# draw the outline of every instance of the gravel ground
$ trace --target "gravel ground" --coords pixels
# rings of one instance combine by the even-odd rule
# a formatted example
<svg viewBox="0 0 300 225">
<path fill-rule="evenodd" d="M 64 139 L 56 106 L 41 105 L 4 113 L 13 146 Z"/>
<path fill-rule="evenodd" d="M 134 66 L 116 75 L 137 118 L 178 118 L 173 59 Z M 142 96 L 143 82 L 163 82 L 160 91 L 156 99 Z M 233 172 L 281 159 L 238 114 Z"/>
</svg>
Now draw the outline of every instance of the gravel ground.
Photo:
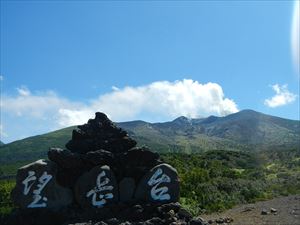
<svg viewBox="0 0 300 225">
<path fill-rule="evenodd" d="M 210 224 L 247 225 L 300 225 L 300 195 L 292 195 L 285 197 L 279 197 L 271 200 L 258 202 L 253 204 L 241 205 L 220 213 L 208 214 L 200 215 L 201 217 L 210 222 Z M 273 210 L 270 209 L 273 208 Z"/>
</svg>

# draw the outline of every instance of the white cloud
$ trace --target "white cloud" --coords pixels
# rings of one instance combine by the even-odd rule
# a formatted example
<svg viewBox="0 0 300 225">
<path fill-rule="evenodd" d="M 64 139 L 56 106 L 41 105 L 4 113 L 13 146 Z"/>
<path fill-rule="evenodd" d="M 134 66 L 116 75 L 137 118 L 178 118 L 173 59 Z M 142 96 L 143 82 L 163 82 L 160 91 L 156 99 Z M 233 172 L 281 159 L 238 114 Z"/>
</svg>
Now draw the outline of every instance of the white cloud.
<svg viewBox="0 0 300 225">
<path fill-rule="evenodd" d="M 92 101 L 90 105 L 80 110 L 70 110 L 70 109 L 61 111 L 64 117 L 63 120 L 67 125 L 70 121 L 81 123 L 85 121 L 92 116 L 94 111 L 102 111 L 108 114 L 111 119 L 117 121 L 122 121 L 136 119 L 143 119 L 141 115 L 148 115 L 148 117 L 157 118 L 162 118 L 171 119 L 181 115 L 189 117 L 193 117 L 206 116 L 211 114 L 220 115 L 226 115 L 238 111 L 237 107 L 234 101 L 226 98 L 220 85 L 213 83 L 201 84 L 196 81 L 190 80 L 184 80 L 175 82 L 161 81 L 155 82 L 148 85 L 136 87 L 128 87 L 115 89 L 111 92 L 100 96 L 96 99 Z"/>
<path fill-rule="evenodd" d="M 293 16 L 291 30 L 291 43 L 292 53 L 295 69 L 299 76 L 300 74 L 300 50 L 299 41 L 300 43 L 299 35 L 300 31 L 299 29 L 300 23 L 299 25 L 300 17 L 299 11 L 300 5 L 299 0 L 296 0 L 294 4 Z"/>
<path fill-rule="evenodd" d="M 29 96 L 31 94 L 29 89 L 25 86 L 21 86 L 20 88 L 16 88 L 19 95 L 22 96 Z"/>
<path fill-rule="evenodd" d="M 58 118 L 58 122 L 59 126 L 64 127 L 73 125 L 77 125 L 81 124 L 86 123 L 88 119 L 93 118 L 94 114 L 97 110 L 95 111 L 87 108 L 89 107 L 85 107 L 81 109 L 69 109 L 63 108 L 59 109 L 58 114 L 59 114 Z"/>
<path fill-rule="evenodd" d="M 234 101 L 225 97 L 221 85 L 214 83 L 210 83 L 202 84 L 196 81 L 186 79 L 179 81 L 172 82 L 164 81 L 160 81 L 152 83 L 148 85 L 135 87 L 128 86 L 123 88 L 113 88 L 111 92 L 98 96 L 98 98 L 91 100 L 87 103 L 74 102 L 59 96 L 51 91 L 36 93 L 31 93 L 26 87 L 18 88 L 18 96 L 3 96 L 3 105 L 1 106 L 5 112 L 19 116 L 29 117 L 39 119 L 48 119 L 58 127 L 62 127 L 85 123 L 90 118 L 94 117 L 94 113 L 97 111 L 105 112 L 113 121 L 126 121 L 136 119 L 146 119 L 153 118 L 165 120 L 174 118 L 181 115 L 191 117 L 207 116 L 212 114 L 222 116 L 239 111 Z"/>
<path fill-rule="evenodd" d="M 283 85 L 281 86 L 277 84 L 271 86 L 273 90 L 274 90 L 276 94 L 271 98 L 264 101 L 264 104 L 268 106 L 269 107 L 273 108 L 285 105 L 289 103 L 291 103 L 296 100 L 297 95 L 296 95 L 292 93 L 287 89 L 287 85 Z"/>
<path fill-rule="evenodd" d="M 120 89 L 118 87 L 114 86 L 112 86 L 112 90 L 114 91 L 118 91 Z"/>
<path fill-rule="evenodd" d="M 10 96 L 3 94 L 1 105 L 3 112 L 7 112 L 14 115 L 19 116 L 42 119 L 48 119 L 51 117 L 55 116 L 58 112 L 60 108 L 66 108 L 64 107 L 70 108 L 79 105 L 79 104 L 70 101 L 64 98 L 59 97 L 57 94 L 52 91 L 48 91 L 36 93 L 37 94 L 32 94 L 29 89 L 24 87 L 17 88 L 18 96 Z"/>
</svg>

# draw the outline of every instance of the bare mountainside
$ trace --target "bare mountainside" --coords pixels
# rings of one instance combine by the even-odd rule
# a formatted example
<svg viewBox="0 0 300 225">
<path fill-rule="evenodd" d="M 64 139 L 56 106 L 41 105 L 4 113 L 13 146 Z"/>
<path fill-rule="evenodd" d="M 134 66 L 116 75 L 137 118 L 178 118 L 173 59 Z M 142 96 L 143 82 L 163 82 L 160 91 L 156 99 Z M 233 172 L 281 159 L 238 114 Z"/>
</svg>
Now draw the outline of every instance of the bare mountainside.
<svg viewBox="0 0 300 225">
<path fill-rule="evenodd" d="M 225 150 L 266 150 L 276 148 L 282 148 L 299 146 L 300 140 L 300 121 L 285 119 L 264 114 L 250 110 L 244 110 L 237 113 L 222 117 L 211 116 L 207 118 L 197 119 L 189 119 L 185 117 L 180 117 L 170 122 L 160 123 L 149 123 L 141 121 L 135 121 L 131 122 L 119 123 L 119 126 L 128 131 L 131 135 L 135 137 L 139 143 L 143 143 L 151 146 L 155 145 L 159 149 L 163 151 L 176 152 L 185 152 L 187 153 L 198 152 L 202 150 L 220 149 Z"/>
<path fill-rule="evenodd" d="M 158 123 L 150 123 L 142 121 L 136 121 L 117 123 L 117 125 L 124 129 L 137 141 L 140 146 L 146 145 L 159 152 L 168 152 L 195 153 L 210 150 L 242 150 L 251 151 L 275 149 L 299 148 L 300 144 L 300 121 L 285 119 L 264 114 L 250 110 L 244 110 L 237 113 L 222 117 L 211 116 L 207 118 L 195 119 L 189 119 L 185 117 L 180 117 L 170 122 Z M 45 134 L 31 137 L 4 145 L 0 147 L 0 162 L 5 163 L 18 161 L 31 160 L 44 157 L 49 147 L 58 147 L 65 148 L 65 144 L 71 139 L 72 131 L 75 127 L 70 127 L 63 129 Z"/>
</svg>

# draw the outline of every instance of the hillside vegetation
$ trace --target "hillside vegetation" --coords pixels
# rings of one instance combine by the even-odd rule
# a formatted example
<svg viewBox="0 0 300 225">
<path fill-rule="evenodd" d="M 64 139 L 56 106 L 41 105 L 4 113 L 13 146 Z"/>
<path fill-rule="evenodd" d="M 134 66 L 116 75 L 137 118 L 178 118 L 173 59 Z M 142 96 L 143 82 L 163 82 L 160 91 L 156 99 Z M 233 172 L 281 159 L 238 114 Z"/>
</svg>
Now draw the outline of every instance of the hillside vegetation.
<svg viewBox="0 0 300 225">
<path fill-rule="evenodd" d="M 37 158 L 45 158 L 50 147 L 60 147 L 64 148 L 65 143 L 70 139 L 71 139 L 72 131 L 75 127 L 69 127 L 63 129 L 52 132 L 46 134 L 34 136 L 10 143 L 0 147 L 0 164 L 7 164 L 14 163 L 20 161 L 31 161 Z"/>
<path fill-rule="evenodd" d="M 300 151 L 297 149 L 288 149 L 285 151 L 276 150 L 254 154 L 253 152 L 225 151 L 218 150 L 195 154 L 165 153 L 161 155 L 163 160 L 175 167 L 178 171 L 180 179 L 181 195 L 180 202 L 190 211 L 195 215 L 199 215 L 199 213 L 221 211 L 242 203 L 248 203 L 271 198 L 281 195 L 300 194 Z M 9 180 L 0 180 L 0 213 L 5 214 L 10 212 L 13 207 L 9 198 L 9 194 L 15 183 L 13 179 Z M 10 174 L 15 174 L 20 163 L 15 164 L 11 164 Z M 5 171 L 2 171 L 2 175 L 7 175 Z M 2 165 L 0 169 L 4 169 Z"/>
<path fill-rule="evenodd" d="M 164 159 L 178 170 L 181 178 L 181 202 L 195 214 L 202 212 L 212 212 L 226 209 L 238 204 L 253 202 L 260 200 L 272 198 L 276 196 L 300 193 L 300 153 L 299 149 L 282 151 L 275 150 L 256 154 L 249 152 L 225 151 L 209 151 L 202 154 L 194 154 L 190 155 L 184 154 L 169 154 L 163 155 Z"/>
</svg>

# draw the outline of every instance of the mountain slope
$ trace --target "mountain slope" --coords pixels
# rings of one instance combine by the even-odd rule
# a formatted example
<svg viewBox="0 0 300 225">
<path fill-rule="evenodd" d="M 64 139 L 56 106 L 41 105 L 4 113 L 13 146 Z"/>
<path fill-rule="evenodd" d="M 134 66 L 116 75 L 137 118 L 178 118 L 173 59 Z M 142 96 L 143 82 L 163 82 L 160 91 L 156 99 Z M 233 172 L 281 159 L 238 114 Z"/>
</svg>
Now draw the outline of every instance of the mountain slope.
<svg viewBox="0 0 300 225">
<path fill-rule="evenodd" d="M 142 121 L 135 121 L 118 123 L 117 125 L 128 131 L 129 135 L 136 139 L 139 145 L 148 145 L 152 150 L 160 152 L 181 152 L 188 153 L 199 152 L 209 150 L 263 150 L 274 149 L 299 148 L 300 144 L 300 121 L 290 120 L 263 114 L 250 110 L 245 110 L 237 113 L 222 117 L 211 116 L 207 118 L 197 119 L 189 119 L 184 117 L 180 117 L 170 122 L 160 123 L 149 123 Z M 64 148 L 65 143 L 71 138 L 72 130 L 76 127 L 69 127 L 57 131 L 20 140 L 0 147 L 0 163 L 4 163 L 25 160 L 30 160 L 45 157 L 49 147 L 59 147 Z"/>
<path fill-rule="evenodd" d="M 260 150 L 274 148 L 272 147 L 281 148 L 299 146 L 300 142 L 300 121 L 290 120 L 259 113 L 252 110 L 243 110 L 243 111 L 223 117 L 212 116 L 202 119 L 189 119 L 184 117 L 180 117 L 171 122 L 150 124 L 152 123 L 140 122 L 120 123 L 119 125 L 125 129 L 130 130 L 130 134 L 139 141 L 151 145 L 155 144 L 164 146 L 164 150 L 178 151 L 192 152 L 201 150 L 216 149 L 227 149 L 248 150 L 255 149 Z M 175 143 L 176 147 L 173 146 Z"/>
<path fill-rule="evenodd" d="M 267 115 L 250 110 L 245 110 L 240 112 L 223 117 L 214 119 L 212 122 L 206 123 L 206 121 L 201 121 L 205 123 L 205 132 L 208 136 L 212 136 L 217 137 L 228 139 L 244 144 L 249 145 L 265 146 L 266 145 L 271 146 L 269 145 L 275 146 L 295 144 L 299 143 L 300 127 L 300 122 Z"/>
<path fill-rule="evenodd" d="M 71 139 L 72 131 L 76 126 L 73 126 L 45 134 L 31 137 L 16 141 L 5 145 L 0 148 L 0 163 L 5 163 L 18 161 L 22 161 L 33 160 L 39 158 L 44 158 L 50 146 L 51 147 L 64 147 L 65 143 L 70 139 Z"/>
</svg>

